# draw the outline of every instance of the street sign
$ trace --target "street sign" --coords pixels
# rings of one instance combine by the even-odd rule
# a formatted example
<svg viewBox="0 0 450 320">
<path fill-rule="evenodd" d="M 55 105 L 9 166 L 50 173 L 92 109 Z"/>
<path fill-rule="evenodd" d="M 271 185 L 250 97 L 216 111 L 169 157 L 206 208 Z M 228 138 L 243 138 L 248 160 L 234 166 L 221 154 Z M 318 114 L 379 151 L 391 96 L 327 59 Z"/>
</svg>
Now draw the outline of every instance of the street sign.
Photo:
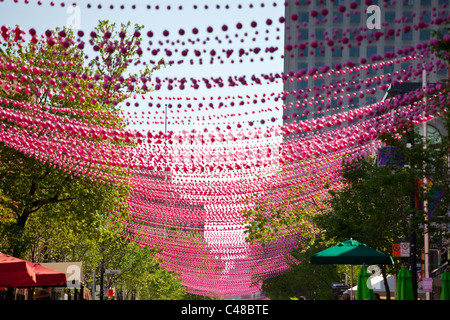
<svg viewBox="0 0 450 320">
<path fill-rule="evenodd" d="M 104 273 L 107 274 L 119 274 L 122 272 L 119 270 L 107 269 L 106 268 Z"/>
<path fill-rule="evenodd" d="M 422 291 L 425 292 L 431 292 L 433 291 L 432 284 L 432 278 L 422 278 L 422 284 L 423 286 Z"/>
<path fill-rule="evenodd" d="M 395 257 L 400 257 L 400 244 L 396 243 L 395 243 L 393 244 L 392 245 L 392 256 Z"/>
<path fill-rule="evenodd" d="M 400 257 L 409 257 L 410 255 L 410 244 L 407 242 L 403 242 L 401 243 L 400 244 Z"/>
</svg>

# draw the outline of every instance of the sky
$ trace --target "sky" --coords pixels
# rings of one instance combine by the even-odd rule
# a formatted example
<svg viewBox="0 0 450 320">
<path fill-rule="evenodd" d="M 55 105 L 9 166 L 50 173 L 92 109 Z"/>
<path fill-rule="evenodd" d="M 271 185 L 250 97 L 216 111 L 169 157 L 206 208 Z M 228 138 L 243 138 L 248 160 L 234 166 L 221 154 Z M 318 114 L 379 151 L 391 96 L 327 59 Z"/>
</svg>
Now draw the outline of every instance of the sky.
<svg viewBox="0 0 450 320">
<path fill-rule="evenodd" d="M 283 73 L 282 49 L 284 40 L 283 25 L 277 21 L 284 13 L 284 5 L 273 6 L 275 2 L 247 1 L 185 0 L 144 1 L 140 0 L 104 1 L 76 1 L 78 8 L 71 11 L 72 1 L 54 1 L 54 6 L 50 6 L 50 1 L 42 1 L 43 5 L 38 5 L 36 0 L 23 1 L 3 0 L 0 4 L 0 24 L 13 27 L 17 24 L 27 31 L 33 27 L 40 34 L 49 29 L 71 25 L 82 30 L 87 34 L 94 29 L 99 19 L 106 19 L 117 24 L 129 22 L 144 25 L 143 40 L 144 55 L 142 60 L 147 62 L 162 57 L 165 47 L 173 52 L 172 60 L 177 61 L 183 58 L 180 54 L 183 49 L 208 51 L 202 54 L 203 63 L 199 65 L 198 60 L 192 53 L 180 64 L 175 64 L 154 74 L 161 79 L 168 78 L 193 78 L 197 79 L 222 77 L 226 85 L 229 76 L 245 77 L 250 83 L 252 75 Z M 164 122 L 163 107 L 159 110 L 154 106 L 150 109 L 147 104 L 153 96 L 154 105 L 184 101 L 188 96 L 193 104 L 204 99 L 204 104 L 213 101 L 216 105 L 221 101 L 239 103 L 243 99 L 248 102 L 256 99 L 258 103 L 250 103 L 243 107 L 238 107 L 209 110 L 195 108 L 188 113 L 173 108 L 168 114 L 168 130 L 197 128 L 217 125 L 223 127 L 229 124 L 234 127 L 237 122 L 244 123 L 252 120 L 269 119 L 274 115 L 278 120 L 270 125 L 281 123 L 282 107 L 279 102 L 271 101 L 270 94 L 282 92 L 282 82 L 260 85 L 216 88 L 208 89 L 202 84 L 198 90 L 192 88 L 168 90 L 163 85 L 163 89 L 148 95 L 145 109 L 129 107 L 124 109 L 141 118 L 143 110 L 151 120 L 155 115 L 160 123 L 150 125 L 156 130 L 164 130 Z M 237 52 L 242 48 L 247 51 L 256 47 L 262 48 L 261 53 L 242 57 L 243 62 L 226 58 L 223 50 L 234 49 L 233 56 L 237 57 Z M 216 59 L 210 64 L 209 53 L 212 48 L 222 57 L 223 63 Z M 279 47 L 275 53 L 263 53 L 266 47 Z M 211 121 L 197 121 L 197 116 L 212 116 Z M 157 56 L 153 56 L 147 49 L 162 49 Z M 145 35 L 149 29 L 155 35 L 150 39 Z M 274 22 L 269 27 L 265 21 L 269 18 Z M 240 22 L 244 25 L 239 31 L 235 25 Z M 258 23 L 256 29 L 250 26 L 251 21 Z M 194 35 L 191 30 L 198 27 L 199 33 Z M 181 29 L 185 30 L 185 35 L 181 36 L 177 33 Z M 221 28 L 224 24 L 229 28 L 225 33 Z M 206 31 L 208 27 L 215 29 L 211 34 Z M 266 97 L 264 104 L 260 102 L 265 93 Z M 169 36 L 162 35 L 165 30 L 169 31 Z M 97 9 L 100 3 L 103 9 Z M 112 3 L 115 9 L 109 9 Z M 193 58 L 194 64 L 188 62 Z M 236 114 L 230 117 L 225 114 Z M 265 61 L 259 61 L 262 56 Z M 140 124 L 134 123 L 141 129 Z M 125 8 L 119 9 L 122 4 Z M 252 57 L 257 58 L 251 62 Z M 192 121 L 188 123 L 189 116 Z M 136 6 L 133 10 L 132 3 Z"/>
</svg>

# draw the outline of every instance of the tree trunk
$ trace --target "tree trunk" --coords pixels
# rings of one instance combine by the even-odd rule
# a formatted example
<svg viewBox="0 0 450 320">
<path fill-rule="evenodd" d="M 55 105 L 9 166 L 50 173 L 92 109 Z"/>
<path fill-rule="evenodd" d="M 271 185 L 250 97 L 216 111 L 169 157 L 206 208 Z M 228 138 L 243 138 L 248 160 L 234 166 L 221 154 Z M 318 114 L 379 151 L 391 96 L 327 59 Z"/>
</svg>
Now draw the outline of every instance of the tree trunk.
<svg viewBox="0 0 450 320">
<path fill-rule="evenodd" d="M 381 267 L 383 278 L 384 284 L 385 286 L 386 300 L 390 300 L 391 298 L 389 285 L 387 280 L 386 267 L 383 265 L 381 265 Z"/>
</svg>

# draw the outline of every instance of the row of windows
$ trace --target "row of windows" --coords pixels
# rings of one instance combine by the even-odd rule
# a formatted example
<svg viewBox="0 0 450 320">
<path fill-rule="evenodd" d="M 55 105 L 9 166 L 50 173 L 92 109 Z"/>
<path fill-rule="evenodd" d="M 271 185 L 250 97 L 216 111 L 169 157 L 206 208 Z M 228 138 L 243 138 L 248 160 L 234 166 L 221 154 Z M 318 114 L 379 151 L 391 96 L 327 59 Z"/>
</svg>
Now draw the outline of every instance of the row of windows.
<svg viewBox="0 0 450 320">
<path fill-rule="evenodd" d="M 314 33 L 310 33 L 310 30 L 306 29 L 298 29 L 297 38 L 299 42 L 306 40 L 308 40 L 311 36 L 318 40 L 325 40 L 325 29 L 321 28 L 315 28 Z M 431 29 L 421 29 L 417 32 L 419 32 L 419 40 L 425 41 L 431 39 Z M 402 40 L 413 40 L 413 35 L 412 31 L 407 33 L 401 33 Z M 349 36 L 350 40 L 353 41 L 357 34 L 350 31 Z M 369 37 L 374 32 L 368 32 Z M 394 40 L 393 36 L 390 40 Z M 340 35 L 340 33 L 337 34 Z"/>
<path fill-rule="evenodd" d="M 395 11 L 384 11 L 384 21 L 390 23 L 394 23 L 395 19 L 406 18 L 408 22 L 413 22 L 413 13 L 410 11 L 404 11 L 400 13 L 396 13 Z M 354 10 L 350 12 L 349 20 L 350 18 L 350 23 L 361 23 L 361 15 L 365 19 L 369 16 L 364 12 L 362 15 L 360 11 Z M 310 11 L 300 11 L 298 14 L 298 21 L 301 23 L 310 21 Z M 344 13 L 335 11 L 331 16 L 333 20 L 332 21 L 336 23 L 340 23 L 344 22 Z M 429 23 L 431 20 L 431 12 L 421 12 L 417 18 L 426 23 Z M 439 10 L 437 15 L 440 17 L 445 17 L 446 15 Z M 318 18 L 321 18 L 320 14 Z"/>
<path fill-rule="evenodd" d="M 422 6 L 430 6 L 433 4 L 433 0 L 400 0 L 401 3 L 405 6 L 413 6 L 414 2 L 418 2 Z M 315 5 L 319 7 L 324 6 L 326 6 L 327 2 L 326 0 L 315 0 Z M 336 7 L 340 5 L 345 5 L 345 1 L 343 0 L 335 0 L 332 4 Z M 297 2 L 299 3 L 297 4 L 305 6 L 309 4 L 307 3 L 312 1 L 309 0 L 301 0 Z M 387 1 L 384 0 L 373 0 L 371 4 L 378 5 Z M 449 0 L 438 0 L 437 4 L 441 5 L 450 3 L 449 2 Z M 388 0 L 388 4 L 392 5 L 396 3 L 396 1 L 394 0 Z M 361 0 L 353 0 L 359 5 L 357 6 L 361 5 Z"/>
</svg>

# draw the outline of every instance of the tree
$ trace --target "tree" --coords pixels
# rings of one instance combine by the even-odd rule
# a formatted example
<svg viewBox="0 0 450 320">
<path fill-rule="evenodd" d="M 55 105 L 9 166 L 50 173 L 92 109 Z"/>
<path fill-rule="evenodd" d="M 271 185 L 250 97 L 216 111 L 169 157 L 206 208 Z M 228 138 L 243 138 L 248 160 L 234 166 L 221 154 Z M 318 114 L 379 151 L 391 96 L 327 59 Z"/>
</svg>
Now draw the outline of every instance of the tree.
<svg viewBox="0 0 450 320">
<path fill-rule="evenodd" d="M 140 55 L 140 31 L 143 27 L 135 24 L 134 31 L 130 31 L 130 23 L 119 27 L 106 21 L 100 21 L 89 41 L 97 55 L 89 64 L 85 64 L 84 44 L 80 32 L 77 45 L 73 31 L 65 29 L 47 30 L 41 38 L 31 29 L 32 40 L 24 45 L 20 42 L 23 32 L 18 26 L 11 32 L 2 29 L 5 40 L 4 53 L 1 57 L 0 79 L 6 79 L 2 86 L 2 98 L 37 106 L 48 115 L 54 115 L 63 121 L 78 120 L 88 125 L 120 130 L 127 125 L 118 112 L 122 104 L 132 95 L 152 91 L 145 84 L 145 79 L 164 65 L 163 61 L 152 67 L 147 66 L 135 73 L 130 73 L 130 67 L 137 63 Z M 117 219 L 126 216 L 126 201 L 130 187 L 126 182 L 120 187 L 89 178 L 89 174 L 96 171 L 119 174 L 127 178 L 127 171 L 113 167 L 103 168 L 101 156 L 96 163 L 84 168 L 84 175 L 75 174 L 69 165 L 67 170 L 45 161 L 45 154 L 53 151 L 43 149 L 40 156 L 31 156 L 9 146 L 8 141 L 2 141 L 0 145 L 0 189 L 8 200 L 3 206 L 14 212 L 15 223 L 15 238 L 8 237 L 8 243 L 2 243 L 2 247 L 17 256 L 24 256 L 26 246 L 25 227 L 32 217 L 40 212 L 45 214 L 39 218 L 43 223 L 44 215 L 50 227 L 52 217 L 63 215 L 85 227 L 95 226 L 96 232 L 102 228 L 104 214 L 115 215 Z M 2 125 L 13 127 L 17 135 L 32 133 L 37 137 L 48 138 L 58 131 L 57 124 L 50 125 L 48 130 L 32 123 L 27 125 L 1 118 Z M 105 143 L 120 145 L 127 143 L 132 145 L 133 141 L 128 142 L 104 140 L 102 136 L 93 134 L 70 141 L 74 144 L 95 143 L 100 146 Z M 67 153 L 52 154 L 63 162 L 72 160 Z M 9 109 L 20 111 L 23 105 L 8 104 Z M 143 78 L 144 85 L 138 88 L 134 82 Z M 10 36 L 13 32 L 16 36 L 14 40 Z M 81 161 L 81 154 L 76 161 Z"/>
<path fill-rule="evenodd" d="M 243 212 L 244 221 L 243 223 L 246 227 L 245 233 L 247 234 L 246 241 L 253 243 L 260 243 L 264 246 L 280 238 L 299 235 L 304 239 L 303 247 L 305 250 L 308 246 L 305 239 L 310 239 L 313 241 L 315 237 L 320 231 L 312 223 L 312 218 L 316 215 L 320 214 L 325 209 L 324 198 L 316 193 L 315 187 L 306 183 L 302 185 L 297 182 L 298 170 L 286 163 L 282 170 L 276 174 L 273 188 L 255 195 L 245 201 L 246 207 Z M 314 176 L 314 173 L 310 173 L 308 178 L 316 179 L 318 184 L 329 188 L 328 181 Z M 256 203 L 252 203 L 252 199 L 256 199 Z"/>
<path fill-rule="evenodd" d="M 332 282 L 344 282 L 344 271 L 341 266 L 333 265 L 317 265 L 308 263 L 310 256 L 326 248 L 327 244 L 319 236 L 314 243 L 304 252 L 299 251 L 291 253 L 301 263 L 295 264 L 290 264 L 289 270 L 281 275 L 264 280 L 262 284 L 262 289 L 267 297 L 273 300 L 282 300 L 297 299 L 302 295 L 308 300 L 333 300 L 337 297 L 332 291 Z"/>
</svg>

